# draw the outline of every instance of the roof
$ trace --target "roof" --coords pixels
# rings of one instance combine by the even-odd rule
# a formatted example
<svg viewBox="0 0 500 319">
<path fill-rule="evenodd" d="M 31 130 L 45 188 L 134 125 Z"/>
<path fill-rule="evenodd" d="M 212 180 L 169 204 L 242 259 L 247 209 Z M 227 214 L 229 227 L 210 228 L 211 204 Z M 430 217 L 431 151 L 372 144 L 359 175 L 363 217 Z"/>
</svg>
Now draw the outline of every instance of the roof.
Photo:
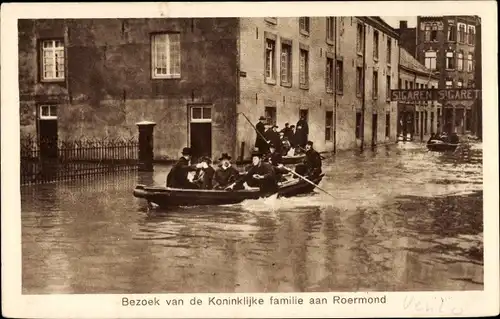
<svg viewBox="0 0 500 319">
<path fill-rule="evenodd" d="M 423 65 L 417 60 L 407 51 L 403 48 L 400 48 L 400 66 L 410 71 L 421 73 L 428 75 L 432 73 L 432 71 Z M 437 74 L 433 76 L 437 78 Z"/>
</svg>

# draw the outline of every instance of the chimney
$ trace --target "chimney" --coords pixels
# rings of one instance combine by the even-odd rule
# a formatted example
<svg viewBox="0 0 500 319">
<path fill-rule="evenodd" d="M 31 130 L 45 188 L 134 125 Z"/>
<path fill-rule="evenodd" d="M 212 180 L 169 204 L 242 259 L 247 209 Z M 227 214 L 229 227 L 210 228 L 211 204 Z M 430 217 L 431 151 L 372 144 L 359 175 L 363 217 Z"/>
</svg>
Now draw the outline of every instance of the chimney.
<svg viewBox="0 0 500 319">
<path fill-rule="evenodd" d="M 400 20 L 399 23 L 399 28 L 402 32 L 403 31 L 406 29 L 407 29 L 408 25 L 407 24 L 407 20 Z"/>
</svg>

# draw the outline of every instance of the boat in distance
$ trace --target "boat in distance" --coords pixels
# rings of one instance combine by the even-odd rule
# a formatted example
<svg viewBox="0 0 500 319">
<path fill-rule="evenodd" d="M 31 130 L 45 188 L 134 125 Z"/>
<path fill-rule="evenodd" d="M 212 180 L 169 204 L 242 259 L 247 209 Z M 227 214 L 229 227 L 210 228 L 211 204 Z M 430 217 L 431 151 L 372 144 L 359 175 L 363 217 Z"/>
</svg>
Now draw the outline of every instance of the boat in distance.
<svg viewBox="0 0 500 319">
<path fill-rule="evenodd" d="M 427 143 L 427 147 L 429 151 L 442 152 L 451 151 L 455 151 L 455 149 L 461 144 L 454 144 L 442 142 L 435 142 L 431 141 L 430 143 Z"/>
<path fill-rule="evenodd" d="M 152 203 L 162 207 L 191 206 L 237 204 L 247 200 L 263 198 L 271 196 L 275 194 L 279 197 L 290 197 L 310 193 L 316 187 L 305 181 L 297 178 L 289 180 L 278 184 L 278 190 L 275 192 L 264 192 L 257 188 L 252 189 L 234 190 L 216 190 L 194 189 L 182 189 L 159 186 L 146 186 L 141 184 L 137 185 L 133 192 L 134 197 L 145 199 L 150 206 Z M 324 176 L 324 173 L 318 176 L 309 180 L 315 184 L 319 184 Z"/>
</svg>

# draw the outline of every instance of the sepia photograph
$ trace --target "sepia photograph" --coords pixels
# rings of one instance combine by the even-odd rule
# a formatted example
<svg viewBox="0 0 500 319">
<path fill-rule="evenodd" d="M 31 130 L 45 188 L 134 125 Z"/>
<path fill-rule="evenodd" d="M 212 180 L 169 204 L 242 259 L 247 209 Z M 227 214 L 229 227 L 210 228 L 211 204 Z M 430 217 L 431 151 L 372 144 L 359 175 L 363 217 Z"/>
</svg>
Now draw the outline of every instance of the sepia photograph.
<svg viewBox="0 0 500 319">
<path fill-rule="evenodd" d="M 263 294 L 266 305 L 296 305 L 302 293 L 356 292 L 379 293 L 355 297 L 353 303 L 386 304 L 384 292 L 481 292 L 485 291 L 485 216 L 483 151 L 496 150 L 483 147 L 484 120 L 493 104 L 484 105 L 483 71 L 490 72 L 490 64 L 483 65 L 483 16 L 473 13 L 394 15 L 306 15 L 297 10 L 294 16 L 212 16 L 98 17 L 16 18 L 17 59 L 9 61 L 17 70 L 17 77 L 2 75 L 2 84 L 16 81 L 17 105 L 8 104 L 17 112 L 16 134 L 8 138 L 19 146 L 16 172 L 2 164 L 2 176 L 7 170 L 19 180 L 20 260 L 20 295 L 51 295 L 120 294 L 119 306 L 134 305 L 134 294 L 173 294 L 167 305 L 190 305 L 178 294 L 209 294 L 208 306 L 252 305 L 252 299 L 235 300 L 247 294 Z M 303 297 L 308 307 L 325 302 Z M 328 304 L 347 303 L 328 294 Z M 245 294 L 230 300 L 217 294 Z M 2 114 L 2 126 L 11 121 Z"/>
</svg>

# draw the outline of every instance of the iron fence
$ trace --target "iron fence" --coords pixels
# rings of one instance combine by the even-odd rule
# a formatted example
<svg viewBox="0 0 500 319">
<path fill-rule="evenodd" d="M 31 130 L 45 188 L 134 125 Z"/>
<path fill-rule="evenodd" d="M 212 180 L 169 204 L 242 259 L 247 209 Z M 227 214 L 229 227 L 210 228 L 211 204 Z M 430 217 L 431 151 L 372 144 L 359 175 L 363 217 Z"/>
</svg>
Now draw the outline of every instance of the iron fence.
<svg viewBox="0 0 500 319">
<path fill-rule="evenodd" d="M 136 169 L 138 161 L 138 142 L 135 137 L 127 139 L 122 138 L 112 139 L 107 138 L 101 139 L 84 138 L 73 140 L 49 140 L 37 139 L 35 135 L 22 136 L 20 143 L 21 161 L 21 185 L 90 178 L 97 175 L 107 174 Z"/>
</svg>

